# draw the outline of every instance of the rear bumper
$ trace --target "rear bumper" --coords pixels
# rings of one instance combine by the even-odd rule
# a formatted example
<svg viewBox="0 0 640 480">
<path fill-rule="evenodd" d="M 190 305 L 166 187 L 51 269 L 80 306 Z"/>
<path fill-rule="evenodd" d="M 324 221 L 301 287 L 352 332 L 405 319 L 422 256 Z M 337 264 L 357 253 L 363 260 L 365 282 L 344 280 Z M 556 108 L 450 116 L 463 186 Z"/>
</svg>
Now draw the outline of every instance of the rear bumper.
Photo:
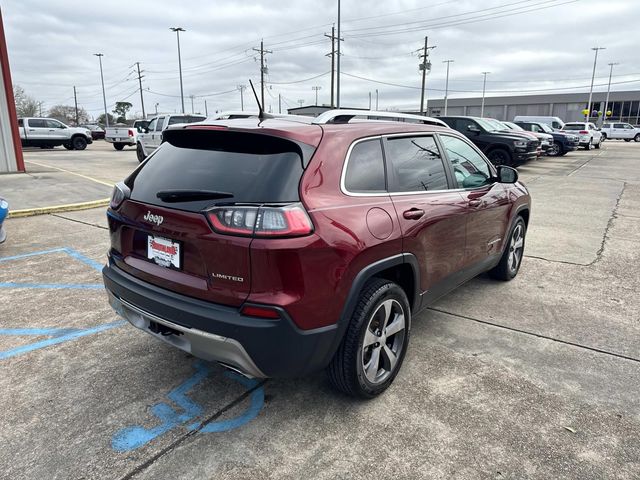
<svg viewBox="0 0 640 480">
<path fill-rule="evenodd" d="M 338 341 L 336 325 L 308 331 L 298 330 L 283 309 L 279 320 L 268 320 L 242 316 L 238 309 L 196 299 L 163 289 L 139 280 L 110 263 L 103 268 L 103 277 L 110 303 L 115 311 L 136 327 L 165 342 L 205 360 L 221 362 L 253 377 L 291 377 L 305 375 L 324 368 L 330 359 L 329 355 L 334 349 L 334 342 Z M 176 332 L 168 335 L 157 332 L 157 323 Z"/>
</svg>

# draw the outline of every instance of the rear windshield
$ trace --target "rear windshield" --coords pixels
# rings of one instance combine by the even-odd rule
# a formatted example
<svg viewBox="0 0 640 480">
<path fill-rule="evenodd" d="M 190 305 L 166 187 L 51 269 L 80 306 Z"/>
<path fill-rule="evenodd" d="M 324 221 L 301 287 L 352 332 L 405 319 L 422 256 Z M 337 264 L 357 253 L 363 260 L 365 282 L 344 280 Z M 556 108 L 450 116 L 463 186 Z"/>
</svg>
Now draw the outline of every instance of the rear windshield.
<svg viewBox="0 0 640 480">
<path fill-rule="evenodd" d="M 165 131 L 165 142 L 148 161 L 140 166 L 126 182 L 131 189 L 131 199 L 145 203 L 191 211 L 199 211 L 214 205 L 241 203 L 286 203 L 299 201 L 298 187 L 303 172 L 302 149 L 298 144 L 291 141 L 267 135 L 197 130 L 187 131 L 170 131 Z M 157 197 L 158 192 L 168 190 L 207 190 L 232 194 L 221 199 L 174 202 L 167 203 Z"/>
<path fill-rule="evenodd" d="M 564 126 L 564 130 L 583 130 L 586 128 L 584 124 L 565 124 Z"/>
<path fill-rule="evenodd" d="M 205 117 L 197 116 L 190 116 L 186 115 L 188 116 L 170 116 L 168 125 L 171 125 L 183 123 L 192 123 L 204 121 L 206 119 Z"/>
</svg>

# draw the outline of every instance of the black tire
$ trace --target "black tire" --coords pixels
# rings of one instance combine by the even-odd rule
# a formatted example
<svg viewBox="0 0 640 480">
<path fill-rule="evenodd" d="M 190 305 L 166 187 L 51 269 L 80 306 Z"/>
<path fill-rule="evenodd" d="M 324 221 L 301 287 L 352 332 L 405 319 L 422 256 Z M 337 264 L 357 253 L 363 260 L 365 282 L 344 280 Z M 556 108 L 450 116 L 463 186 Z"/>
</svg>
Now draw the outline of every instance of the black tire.
<svg viewBox="0 0 640 480">
<path fill-rule="evenodd" d="M 524 254 L 526 235 L 526 225 L 522 217 L 518 216 L 515 221 L 509 232 L 507 243 L 499 263 L 494 268 L 489 271 L 489 275 L 494 279 L 506 281 L 512 280 L 517 274 L 520 268 Z M 521 235 L 522 242 L 520 247 L 515 247 L 513 243 L 517 244 L 516 236 Z"/>
<path fill-rule="evenodd" d="M 603 141 L 607 139 L 607 135 L 606 133 L 602 133 L 601 136 L 601 137 Z"/>
<path fill-rule="evenodd" d="M 598 143 L 594 145 L 595 149 L 600 149 L 601 147 L 602 141 L 603 143 L 602 137 Z"/>
<path fill-rule="evenodd" d="M 82 150 L 86 149 L 87 145 L 87 139 L 81 136 L 77 136 L 73 138 L 72 139 L 72 143 L 73 149 L 78 150 Z"/>
<path fill-rule="evenodd" d="M 625 142 L 629 142 L 632 140 L 630 139 L 624 139 Z"/>
<path fill-rule="evenodd" d="M 376 397 L 389 387 L 400 370 L 409 342 L 411 322 L 411 313 L 407 296 L 399 285 L 384 279 L 372 278 L 363 287 L 358 303 L 352 315 L 343 340 L 326 370 L 330 383 L 338 390 L 352 396 L 368 399 Z M 387 311 L 385 305 L 389 306 L 389 316 L 394 315 L 394 320 L 386 325 L 400 323 L 400 315 L 402 315 L 404 328 L 391 335 L 383 338 L 369 329 L 370 325 L 380 326 L 380 321 Z M 371 344 L 365 348 L 365 338 L 369 341 L 375 341 L 381 337 L 381 342 Z M 395 354 L 395 363 L 391 365 L 387 351 Z M 373 368 L 369 369 L 365 368 L 365 361 L 369 354 L 368 363 Z M 374 380 L 369 379 L 373 373 Z M 377 350 L 377 356 L 373 353 Z"/>
<path fill-rule="evenodd" d="M 503 165 L 512 166 L 513 162 L 512 160 L 512 156 L 510 152 L 501 148 L 498 148 L 491 151 L 487 154 L 487 157 L 491 162 L 494 166 Z"/>
<path fill-rule="evenodd" d="M 547 155 L 552 157 L 559 156 L 563 155 L 564 153 L 563 148 L 560 142 L 554 141 L 553 143 L 547 151 Z"/>
<path fill-rule="evenodd" d="M 634 137 L 634 141 L 636 142 L 640 142 L 640 134 L 638 134 Z"/>
<path fill-rule="evenodd" d="M 119 151 L 123 150 L 125 145 L 121 143 L 114 143 L 113 145 L 114 149 Z"/>
<path fill-rule="evenodd" d="M 74 147 L 73 146 L 71 143 L 65 143 L 64 142 L 63 147 L 68 150 L 73 150 Z"/>
<path fill-rule="evenodd" d="M 136 154 L 139 162 L 143 162 L 145 160 L 146 156 L 143 149 L 142 145 L 139 143 L 137 143 L 136 150 Z"/>
<path fill-rule="evenodd" d="M 592 144 L 593 140 L 594 139 L 590 139 L 589 143 L 585 146 L 584 147 L 585 150 L 590 151 L 592 147 L 593 143 Z"/>
</svg>

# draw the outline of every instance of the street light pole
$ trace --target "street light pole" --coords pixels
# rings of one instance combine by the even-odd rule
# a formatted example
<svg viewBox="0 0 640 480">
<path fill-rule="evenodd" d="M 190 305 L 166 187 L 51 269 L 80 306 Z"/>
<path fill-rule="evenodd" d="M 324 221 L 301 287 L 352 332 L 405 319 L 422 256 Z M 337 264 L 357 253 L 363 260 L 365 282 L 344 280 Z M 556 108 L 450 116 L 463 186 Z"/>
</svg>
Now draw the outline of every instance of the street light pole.
<svg viewBox="0 0 640 480">
<path fill-rule="evenodd" d="M 378 111 L 379 107 L 379 93 L 378 89 L 375 90 L 376 96 L 376 111 Z"/>
<path fill-rule="evenodd" d="M 155 114 L 157 117 L 158 113 L 158 109 L 159 103 L 155 103 Z"/>
<path fill-rule="evenodd" d="M 182 72 L 181 63 L 181 54 L 180 47 L 179 32 L 185 32 L 186 30 L 181 27 L 170 27 L 170 30 L 175 32 L 177 37 L 178 60 L 179 64 L 180 91 L 181 97 L 181 107 L 182 109 L 181 111 L 184 115 L 185 111 L 184 101 L 183 86 Z"/>
<path fill-rule="evenodd" d="M 103 71 L 102 62 L 102 57 L 105 56 L 101 53 L 97 53 L 93 55 L 99 58 L 100 69 L 101 79 L 102 88 L 103 100 L 104 107 L 105 121 L 105 126 L 109 127 L 109 122 L 107 110 L 106 97 L 104 83 Z"/>
<path fill-rule="evenodd" d="M 446 117 L 448 110 L 448 91 L 449 75 L 450 63 L 454 62 L 454 60 L 446 60 L 442 62 L 447 64 L 446 77 L 445 91 L 444 104 L 444 114 Z"/>
<path fill-rule="evenodd" d="M 598 51 L 606 49 L 605 47 L 594 47 L 590 49 L 596 52 L 595 53 L 593 68 L 591 83 L 587 109 L 588 110 L 584 120 L 588 122 L 591 114 L 592 95 L 596 69 L 597 60 L 598 56 Z"/>
<path fill-rule="evenodd" d="M 487 74 L 489 74 L 492 72 L 482 72 L 483 76 L 484 76 L 483 85 L 482 97 L 480 117 L 484 117 L 485 94 L 486 90 L 486 80 Z"/>
<path fill-rule="evenodd" d="M 315 104 L 317 107 L 318 103 L 318 91 L 321 90 L 321 86 L 312 86 L 312 90 L 316 91 L 315 92 Z"/>
<path fill-rule="evenodd" d="M 340 44 L 341 40 L 341 2 L 342 1 L 338 0 L 338 5 L 337 28 L 337 63 L 336 86 L 336 108 L 339 109 L 341 104 L 340 101 L 340 84 L 341 62 L 341 48 Z"/>
<path fill-rule="evenodd" d="M 607 117 L 608 105 L 610 93 L 610 88 L 612 77 L 613 68 L 614 66 L 620 64 L 618 63 L 609 63 L 610 69 L 610 73 L 609 77 L 607 93 L 605 103 L 605 107 L 603 111 L 603 116 L 602 121 L 603 125 L 605 121 Z"/>
</svg>

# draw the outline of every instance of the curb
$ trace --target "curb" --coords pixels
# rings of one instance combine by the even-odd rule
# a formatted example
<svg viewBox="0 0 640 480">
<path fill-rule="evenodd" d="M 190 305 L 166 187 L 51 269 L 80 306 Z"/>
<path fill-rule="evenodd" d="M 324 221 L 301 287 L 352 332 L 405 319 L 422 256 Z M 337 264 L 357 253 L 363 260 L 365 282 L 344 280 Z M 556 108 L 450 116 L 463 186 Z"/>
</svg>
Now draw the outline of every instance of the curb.
<svg viewBox="0 0 640 480">
<path fill-rule="evenodd" d="M 99 200 L 69 204 L 42 207 L 10 211 L 7 218 L 16 218 L 27 217 L 46 214 L 76 211 L 83 210 L 107 206 L 111 202 L 109 198 Z"/>
</svg>

